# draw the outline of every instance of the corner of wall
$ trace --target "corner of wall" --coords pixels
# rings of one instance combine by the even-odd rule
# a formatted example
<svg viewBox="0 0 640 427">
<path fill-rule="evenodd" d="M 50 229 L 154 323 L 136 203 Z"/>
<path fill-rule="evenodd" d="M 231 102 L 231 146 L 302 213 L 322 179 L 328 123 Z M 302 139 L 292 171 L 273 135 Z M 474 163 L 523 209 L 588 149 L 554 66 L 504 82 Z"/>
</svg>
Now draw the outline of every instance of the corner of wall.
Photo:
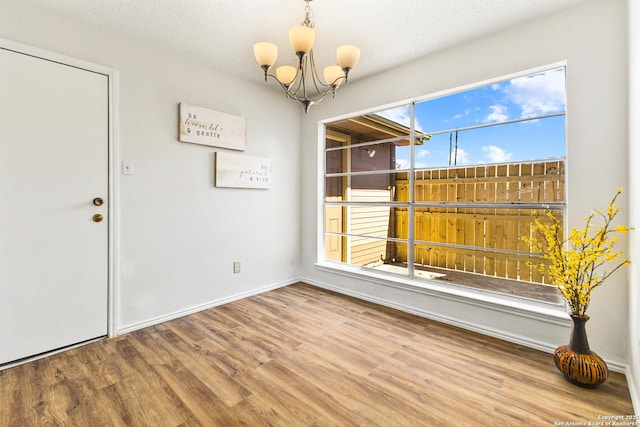
<svg viewBox="0 0 640 427">
<path fill-rule="evenodd" d="M 640 414 L 640 253 L 640 224 L 638 220 L 640 213 L 640 198 L 637 192 L 629 192 L 629 215 L 631 226 L 635 228 L 629 239 L 629 250 L 632 261 L 629 271 L 628 281 L 629 285 L 629 323 L 627 380 L 634 409 L 636 414 Z M 637 169 L 637 161 L 640 157 L 640 124 L 634 118 L 640 114 L 640 25 L 640 4 L 633 0 L 627 0 L 628 50 L 628 124 L 629 128 L 628 141 L 629 176 L 628 180 L 630 188 L 637 188 L 640 184 L 640 173 Z"/>
<path fill-rule="evenodd" d="M 640 414 L 640 385 L 635 379 L 638 377 L 637 370 L 634 370 L 629 364 L 625 373 L 627 380 L 629 390 L 631 399 L 635 414 Z"/>
</svg>

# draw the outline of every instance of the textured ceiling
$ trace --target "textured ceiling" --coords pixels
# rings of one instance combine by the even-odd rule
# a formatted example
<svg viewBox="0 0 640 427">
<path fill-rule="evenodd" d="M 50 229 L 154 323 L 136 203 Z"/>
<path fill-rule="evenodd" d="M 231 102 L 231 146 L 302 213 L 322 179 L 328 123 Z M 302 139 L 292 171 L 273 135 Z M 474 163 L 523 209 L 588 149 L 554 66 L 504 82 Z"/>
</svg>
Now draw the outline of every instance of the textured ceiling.
<svg viewBox="0 0 640 427">
<path fill-rule="evenodd" d="M 584 0 L 315 0 L 310 3 L 316 31 L 315 59 L 319 68 L 336 63 L 335 50 L 340 44 L 355 44 L 361 48 L 362 54 L 360 62 L 349 77 L 351 81 L 370 75 L 375 74 L 426 55 L 501 29 L 572 6 Z M 253 57 L 252 46 L 256 41 L 270 41 L 279 45 L 280 53 L 277 64 L 295 64 L 295 57 L 289 48 L 287 36 L 288 28 L 299 23 L 304 17 L 304 0 L 29 0 L 25 0 L 127 36 L 204 62 L 218 69 L 258 82 L 264 77 Z"/>
</svg>

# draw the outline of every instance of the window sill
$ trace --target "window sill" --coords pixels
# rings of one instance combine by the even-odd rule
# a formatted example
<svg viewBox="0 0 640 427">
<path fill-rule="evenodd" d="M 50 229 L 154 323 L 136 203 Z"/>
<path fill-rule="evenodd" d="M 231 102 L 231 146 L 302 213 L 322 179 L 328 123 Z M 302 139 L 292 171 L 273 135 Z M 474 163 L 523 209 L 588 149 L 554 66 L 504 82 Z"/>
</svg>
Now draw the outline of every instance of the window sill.
<svg viewBox="0 0 640 427">
<path fill-rule="evenodd" d="M 354 279 L 371 282 L 379 285 L 397 288 L 417 293 L 455 301 L 518 315 L 566 327 L 570 322 L 569 316 L 563 304 L 542 301 L 459 285 L 452 283 L 447 283 L 437 280 L 412 280 L 406 277 L 376 271 L 366 268 L 351 266 L 326 261 L 315 263 L 316 270 L 348 277 Z"/>
</svg>

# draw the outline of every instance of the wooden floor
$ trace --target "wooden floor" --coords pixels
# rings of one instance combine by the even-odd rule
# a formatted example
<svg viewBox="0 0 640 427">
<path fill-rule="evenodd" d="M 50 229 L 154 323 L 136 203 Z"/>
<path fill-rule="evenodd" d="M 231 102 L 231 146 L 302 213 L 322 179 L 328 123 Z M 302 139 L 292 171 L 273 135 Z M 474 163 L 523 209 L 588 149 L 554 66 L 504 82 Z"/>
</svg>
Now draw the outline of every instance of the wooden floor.
<svg viewBox="0 0 640 427">
<path fill-rule="evenodd" d="M 631 414 L 633 410 L 624 375 L 614 373 L 598 390 L 583 389 L 570 384 L 556 371 L 550 355 L 305 285 L 296 284 L 112 339 L 101 341 L 0 372 L 0 426 L 100 426 L 104 425 L 135 426 L 327 426 L 447 426 L 553 426 L 555 422 L 597 422 L 599 415 Z"/>
</svg>

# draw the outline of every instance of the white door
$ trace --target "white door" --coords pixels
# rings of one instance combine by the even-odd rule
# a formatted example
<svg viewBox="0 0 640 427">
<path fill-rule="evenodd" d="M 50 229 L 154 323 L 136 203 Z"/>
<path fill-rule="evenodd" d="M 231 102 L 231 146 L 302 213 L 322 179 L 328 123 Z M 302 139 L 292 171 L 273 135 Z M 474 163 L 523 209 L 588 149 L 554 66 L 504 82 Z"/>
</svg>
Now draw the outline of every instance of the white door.
<svg viewBox="0 0 640 427">
<path fill-rule="evenodd" d="M 0 365 L 102 336 L 107 335 L 108 272 L 108 76 L 0 48 Z M 93 204 L 94 197 L 105 201 L 100 207 Z M 100 223 L 93 220 L 95 213 L 104 216 Z"/>
</svg>

